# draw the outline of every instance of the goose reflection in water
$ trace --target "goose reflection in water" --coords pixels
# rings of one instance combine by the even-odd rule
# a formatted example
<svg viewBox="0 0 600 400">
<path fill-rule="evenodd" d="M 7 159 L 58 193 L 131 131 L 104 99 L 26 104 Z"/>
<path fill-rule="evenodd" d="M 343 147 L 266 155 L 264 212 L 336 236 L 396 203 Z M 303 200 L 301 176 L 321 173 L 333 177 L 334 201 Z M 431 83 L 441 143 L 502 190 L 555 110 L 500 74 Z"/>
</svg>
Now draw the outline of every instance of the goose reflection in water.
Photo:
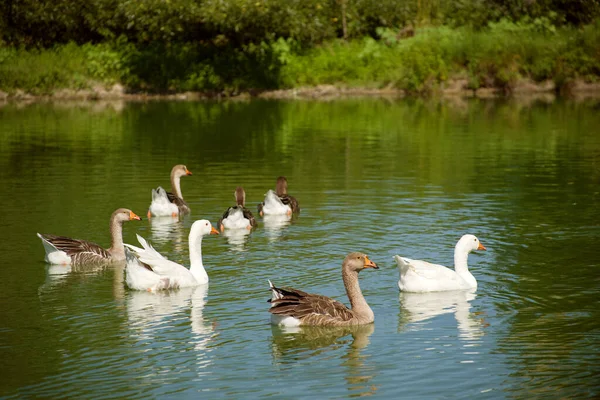
<svg viewBox="0 0 600 400">
<path fill-rule="evenodd" d="M 485 322 L 482 318 L 470 312 L 471 302 L 476 296 L 475 290 L 464 290 L 460 291 L 452 291 L 421 293 L 417 293 L 401 292 L 399 298 L 401 307 L 400 330 L 404 330 L 409 329 L 407 324 L 413 324 L 412 329 L 425 326 L 429 320 L 438 316 L 445 314 L 453 313 L 456 320 L 459 333 L 459 338 L 466 341 L 476 340 L 484 335 Z"/>
<path fill-rule="evenodd" d="M 272 351 L 274 360 L 283 367 L 301 360 L 310 358 L 330 352 L 335 352 L 342 349 L 346 352 L 339 358 L 341 361 L 340 365 L 346 371 L 344 377 L 348 384 L 348 391 L 352 391 L 352 396 L 363 396 L 375 394 L 377 388 L 369 382 L 374 378 L 376 371 L 375 365 L 369 361 L 370 356 L 361 353 L 370 343 L 370 338 L 375 329 L 375 324 L 339 327 L 323 326 L 312 326 L 284 327 L 272 325 Z"/>
<path fill-rule="evenodd" d="M 66 265 L 59 265 L 47 264 L 46 271 L 46 277 L 45 281 L 38 289 L 38 294 L 40 295 L 53 290 L 63 285 L 67 286 L 75 281 L 86 280 L 93 276 L 99 276 L 111 269 L 118 269 L 124 267 L 124 262 L 114 262 L 110 263 L 102 264 Z"/>
<path fill-rule="evenodd" d="M 199 358 L 198 363 L 204 367 L 209 364 L 211 360 L 207 359 L 208 345 L 215 335 L 215 326 L 204 319 L 203 312 L 209 285 L 201 285 L 194 287 L 187 287 L 176 290 L 152 292 L 140 291 L 129 291 L 126 298 L 129 327 L 134 331 L 134 335 L 142 344 L 148 340 L 152 342 L 161 341 L 171 342 L 174 334 L 178 335 L 182 325 L 179 322 L 188 318 L 187 310 L 190 310 L 189 316 L 192 335 L 189 340 L 182 344 L 188 343 L 193 344 Z"/>
<path fill-rule="evenodd" d="M 165 217 L 154 217 L 149 219 L 151 230 L 153 243 L 174 243 L 174 248 L 178 251 L 182 251 L 187 244 L 187 237 L 184 233 L 183 223 L 176 217 L 167 216 Z"/>
<path fill-rule="evenodd" d="M 221 235 L 226 238 L 227 242 L 231 245 L 231 250 L 242 251 L 247 251 L 245 246 L 250 235 L 251 231 L 247 229 L 225 229 Z"/>
<path fill-rule="evenodd" d="M 292 215 L 264 215 L 262 220 L 264 229 L 268 238 L 270 242 L 274 242 L 278 240 L 282 235 L 285 227 L 291 224 L 292 219 Z"/>
</svg>

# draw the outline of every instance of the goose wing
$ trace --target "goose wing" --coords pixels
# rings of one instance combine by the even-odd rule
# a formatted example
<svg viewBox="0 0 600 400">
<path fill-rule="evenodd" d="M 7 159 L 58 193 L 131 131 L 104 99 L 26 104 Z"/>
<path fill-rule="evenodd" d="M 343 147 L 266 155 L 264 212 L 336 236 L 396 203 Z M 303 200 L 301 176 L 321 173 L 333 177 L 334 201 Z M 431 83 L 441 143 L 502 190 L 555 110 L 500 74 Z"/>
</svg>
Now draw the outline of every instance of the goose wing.
<svg viewBox="0 0 600 400">
<path fill-rule="evenodd" d="M 255 218 L 250 210 L 244 207 L 243 210 L 243 214 L 244 218 L 248 219 L 252 227 L 256 227 L 257 225 Z"/>
<path fill-rule="evenodd" d="M 38 234 L 40 238 L 59 251 L 64 251 L 70 258 L 71 256 L 72 263 L 95 263 L 108 261 L 111 257 L 110 253 L 105 249 L 95 243 L 84 240 L 75 239 L 67 237 L 48 234 Z"/>
<path fill-rule="evenodd" d="M 342 303 L 326 296 L 311 294 L 295 289 L 287 287 L 279 288 L 272 285 L 273 297 L 270 301 L 272 305 L 269 310 L 272 314 L 293 317 L 299 320 L 304 324 L 309 325 L 328 325 L 350 320 L 354 317 L 352 311 Z"/>
<path fill-rule="evenodd" d="M 152 271 L 159 275 L 173 278 L 184 277 L 188 278 L 191 274 L 189 270 L 183 266 L 167 259 L 158 252 L 143 238 L 139 235 L 136 235 L 143 248 L 139 248 L 128 244 L 124 245 L 134 252 L 140 261 L 150 267 Z"/>
<path fill-rule="evenodd" d="M 292 213 L 296 213 L 300 211 L 299 204 L 296 198 L 287 194 L 283 194 L 285 195 L 280 196 L 281 202 L 285 205 L 287 205 L 291 207 Z"/>
<path fill-rule="evenodd" d="M 170 192 L 166 192 L 167 197 L 170 202 L 175 204 L 180 208 L 184 207 L 188 207 L 187 203 L 181 198 L 174 194 Z"/>
<path fill-rule="evenodd" d="M 453 280 L 458 278 L 456 272 L 442 265 L 430 263 L 422 260 L 415 260 L 403 257 L 395 256 L 396 260 L 400 268 L 402 274 L 413 273 L 424 279 L 441 280 Z"/>
</svg>

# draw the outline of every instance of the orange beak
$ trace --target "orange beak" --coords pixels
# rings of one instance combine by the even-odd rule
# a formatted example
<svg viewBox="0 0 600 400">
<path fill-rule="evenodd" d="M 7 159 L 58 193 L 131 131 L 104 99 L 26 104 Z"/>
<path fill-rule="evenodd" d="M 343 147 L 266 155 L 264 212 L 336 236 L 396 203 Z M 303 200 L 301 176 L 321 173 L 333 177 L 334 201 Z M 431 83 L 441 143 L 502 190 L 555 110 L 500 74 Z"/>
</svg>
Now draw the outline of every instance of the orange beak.
<svg viewBox="0 0 600 400">
<path fill-rule="evenodd" d="M 379 269 L 379 267 L 372 261 L 367 257 L 365 257 L 364 269 L 365 268 L 370 268 Z"/>
<path fill-rule="evenodd" d="M 192 175 L 192 172 L 190 171 L 186 168 L 186 175 Z"/>
<path fill-rule="evenodd" d="M 141 220 L 141 218 L 137 215 L 131 211 L 130 212 L 130 216 L 129 220 Z"/>
<path fill-rule="evenodd" d="M 478 250 L 487 250 L 480 242 L 477 249 Z"/>
<path fill-rule="evenodd" d="M 219 235 L 219 231 L 213 227 L 211 227 L 211 231 L 210 234 Z"/>
</svg>

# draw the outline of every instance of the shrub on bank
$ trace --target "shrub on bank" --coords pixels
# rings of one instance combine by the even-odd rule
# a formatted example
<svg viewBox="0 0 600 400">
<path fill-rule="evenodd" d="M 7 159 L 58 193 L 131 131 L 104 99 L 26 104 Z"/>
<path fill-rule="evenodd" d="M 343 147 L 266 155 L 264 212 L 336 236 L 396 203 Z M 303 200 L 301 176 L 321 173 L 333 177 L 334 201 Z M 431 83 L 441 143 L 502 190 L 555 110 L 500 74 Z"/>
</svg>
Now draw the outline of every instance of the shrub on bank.
<svg viewBox="0 0 600 400">
<path fill-rule="evenodd" d="M 247 90 L 259 90 L 330 84 L 355 87 L 392 87 L 415 92 L 427 92 L 456 77 L 467 79 L 471 88 L 488 87 L 511 88 L 521 77 L 539 81 L 550 79 L 560 85 L 572 79 L 598 80 L 600 76 L 600 21 L 581 28 L 566 27 L 558 28 L 542 19 L 517 23 L 504 21 L 488 25 L 488 29 L 437 27 L 418 30 L 413 37 L 404 37 L 396 30 L 381 28 L 377 30 L 377 39 L 370 37 L 348 41 L 337 39 L 327 41 L 317 46 L 304 47 L 295 39 L 279 39 L 235 46 L 227 41 L 189 42 L 134 44 L 123 38 L 106 43 L 78 45 L 71 43 L 43 50 L 0 47 L 0 89 L 7 91 L 19 89 L 38 94 L 48 93 L 61 88 L 80 89 L 99 83 L 108 85 L 119 82 L 133 90 L 162 92 L 195 91 L 234 93 Z"/>
</svg>

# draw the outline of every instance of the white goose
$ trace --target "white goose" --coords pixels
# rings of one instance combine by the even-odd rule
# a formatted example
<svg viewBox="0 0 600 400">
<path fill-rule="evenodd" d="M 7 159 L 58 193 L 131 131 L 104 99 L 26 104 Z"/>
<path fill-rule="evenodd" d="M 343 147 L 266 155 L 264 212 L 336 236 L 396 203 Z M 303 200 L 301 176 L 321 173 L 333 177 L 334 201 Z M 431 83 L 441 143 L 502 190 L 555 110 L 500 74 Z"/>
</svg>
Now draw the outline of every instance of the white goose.
<svg viewBox="0 0 600 400">
<path fill-rule="evenodd" d="M 264 202 L 258 204 L 258 211 L 260 216 L 271 215 L 290 215 L 300 212 L 299 204 L 296 198 L 287 194 L 287 179 L 283 176 L 277 177 L 276 187 L 276 191 L 269 190 L 265 195 L 265 199 Z"/>
<path fill-rule="evenodd" d="M 169 216 L 176 217 L 180 215 L 189 213 L 191 210 L 183 198 L 180 185 L 180 178 L 187 175 L 192 175 L 185 165 L 180 165 L 173 166 L 170 177 L 172 192 L 168 192 L 160 186 L 156 189 L 152 189 L 152 201 L 147 214 L 148 218 L 164 216 Z"/>
<path fill-rule="evenodd" d="M 155 291 L 165 289 L 171 289 L 195 286 L 208 283 L 209 279 L 203 265 L 201 250 L 201 244 L 203 236 L 211 234 L 219 234 L 208 220 L 198 220 L 193 223 L 189 235 L 189 248 L 191 265 L 190 269 L 167 259 L 159 253 L 138 234 L 137 238 L 143 248 L 139 248 L 128 244 L 124 245 L 134 252 L 136 257 L 132 256 L 130 252 L 127 253 L 126 282 L 129 288 L 137 290 Z"/>
<path fill-rule="evenodd" d="M 474 276 L 470 272 L 467 264 L 468 254 L 474 250 L 487 250 L 479 241 L 477 237 L 468 234 L 461 237 L 455 246 L 454 259 L 455 269 L 453 270 L 441 265 L 435 264 L 420 260 L 413 260 L 396 255 L 394 258 L 398 265 L 400 272 L 400 277 L 398 284 L 401 291 L 412 292 L 428 292 L 471 289 L 477 287 L 477 282 Z"/>
</svg>

